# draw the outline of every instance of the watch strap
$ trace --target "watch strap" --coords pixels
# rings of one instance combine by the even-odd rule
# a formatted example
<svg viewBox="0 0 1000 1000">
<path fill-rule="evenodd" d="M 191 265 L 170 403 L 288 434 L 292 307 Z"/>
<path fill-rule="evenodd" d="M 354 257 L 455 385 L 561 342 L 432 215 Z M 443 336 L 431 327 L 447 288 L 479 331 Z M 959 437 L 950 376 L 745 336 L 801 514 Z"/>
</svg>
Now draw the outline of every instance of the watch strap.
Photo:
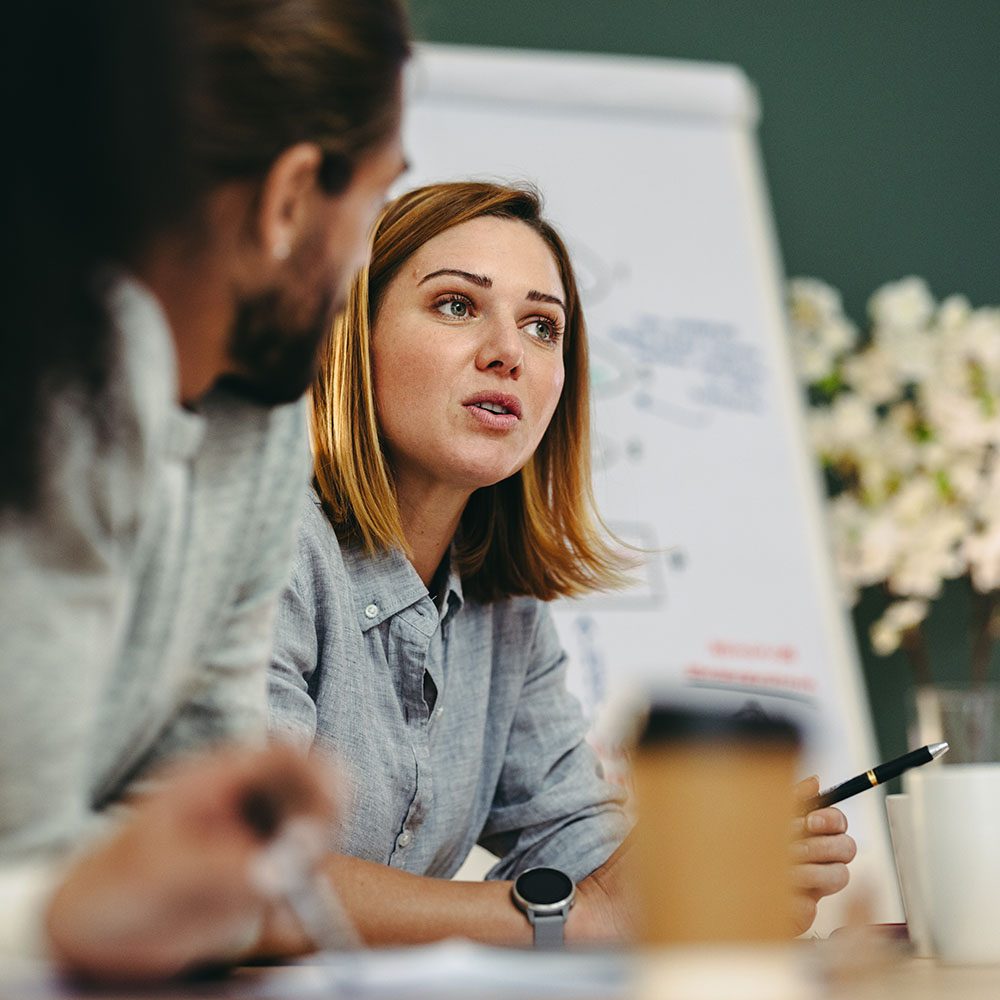
<svg viewBox="0 0 1000 1000">
<path fill-rule="evenodd" d="M 567 915 L 564 911 L 559 913 L 547 914 L 532 914 L 532 920 L 534 935 L 534 948 L 539 949 L 561 949 L 564 944 L 564 931 Z"/>
</svg>

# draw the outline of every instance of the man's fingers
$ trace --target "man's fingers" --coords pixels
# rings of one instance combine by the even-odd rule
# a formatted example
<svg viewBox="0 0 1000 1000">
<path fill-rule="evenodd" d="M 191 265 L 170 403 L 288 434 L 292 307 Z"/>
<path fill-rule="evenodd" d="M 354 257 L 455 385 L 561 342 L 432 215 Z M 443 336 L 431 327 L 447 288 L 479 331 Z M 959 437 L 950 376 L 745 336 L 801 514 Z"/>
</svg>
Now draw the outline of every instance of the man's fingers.
<svg viewBox="0 0 1000 1000">
<path fill-rule="evenodd" d="M 331 773 L 322 760 L 316 757 L 307 757 L 287 745 L 274 744 L 263 750 L 233 750 L 211 755 L 196 763 L 192 775 L 184 774 L 184 780 L 197 776 L 197 785 L 204 795 L 205 785 L 215 785 L 218 791 L 225 789 L 238 796 L 242 796 L 246 788 L 256 788 L 270 790 L 284 811 L 291 813 L 304 812 L 308 813 L 325 812 L 331 809 L 333 780 Z"/>
<path fill-rule="evenodd" d="M 299 817 L 316 821 L 324 826 L 330 823 L 334 814 L 333 795 L 336 779 L 331 769 L 321 760 L 306 756 L 286 746 L 275 745 L 262 750 L 225 750 L 189 760 L 168 770 L 156 791 L 144 800 L 144 810 L 159 818 L 152 822 L 182 838 L 201 838 L 206 842 L 227 843 L 232 849 L 231 862 L 238 865 L 240 852 L 273 838 L 287 821 Z"/>
</svg>

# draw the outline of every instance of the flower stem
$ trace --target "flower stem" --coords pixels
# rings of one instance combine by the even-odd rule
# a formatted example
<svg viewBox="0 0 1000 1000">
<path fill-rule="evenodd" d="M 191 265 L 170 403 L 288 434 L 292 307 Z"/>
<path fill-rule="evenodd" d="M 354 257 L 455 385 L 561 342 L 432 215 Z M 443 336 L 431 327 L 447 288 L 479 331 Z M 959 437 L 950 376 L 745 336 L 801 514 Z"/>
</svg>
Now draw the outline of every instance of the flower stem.
<svg viewBox="0 0 1000 1000">
<path fill-rule="evenodd" d="M 923 629 L 921 625 L 917 624 L 903 632 L 901 639 L 901 647 L 906 653 L 910 662 L 913 673 L 918 686 L 924 686 L 933 684 L 933 677 Z"/>
<path fill-rule="evenodd" d="M 992 657 L 998 596 L 997 590 L 984 593 L 975 592 L 971 678 L 972 686 L 980 686 L 986 683 Z"/>
</svg>

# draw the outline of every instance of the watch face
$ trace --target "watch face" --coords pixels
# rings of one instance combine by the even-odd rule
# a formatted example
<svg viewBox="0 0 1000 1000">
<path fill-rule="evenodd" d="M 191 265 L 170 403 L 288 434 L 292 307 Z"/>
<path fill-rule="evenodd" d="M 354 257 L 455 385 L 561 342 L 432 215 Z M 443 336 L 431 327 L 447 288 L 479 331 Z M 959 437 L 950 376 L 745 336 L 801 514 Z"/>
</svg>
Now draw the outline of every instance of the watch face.
<svg viewBox="0 0 1000 1000">
<path fill-rule="evenodd" d="M 566 900 L 573 892 L 573 882 L 566 874 L 554 868 L 534 868 L 523 873 L 516 879 L 516 888 L 521 897 L 529 903 L 541 906 L 557 904 Z"/>
</svg>

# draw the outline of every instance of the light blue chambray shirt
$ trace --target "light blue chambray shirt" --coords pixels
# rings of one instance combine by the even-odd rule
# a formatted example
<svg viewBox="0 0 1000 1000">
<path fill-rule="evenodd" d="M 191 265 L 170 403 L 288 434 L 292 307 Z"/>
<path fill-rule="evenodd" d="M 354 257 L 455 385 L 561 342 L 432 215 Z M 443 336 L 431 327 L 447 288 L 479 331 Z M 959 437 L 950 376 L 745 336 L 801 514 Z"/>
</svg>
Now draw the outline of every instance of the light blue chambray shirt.
<svg viewBox="0 0 1000 1000">
<path fill-rule="evenodd" d="M 301 527 L 293 575 L 279 606 L 270 683 L 271 735 L 334 754 L 348 769 L 350 785 L 346 814 L 334 846 L 345 853 L 423 875 L 451 877 L 477 842 L 500 857 L 489 877 L 506 878 L 535 865 L 557 866 L 579 880 L 598 868 L 623 841 L 627 828 L 620 791 L 604 780 L 598 760 L 587 742 L 579 703 L 565 688 L 565 659 L 546 605 L 525 596 L 484 605 L 464 598 L 459 576 L 452 572 L 438 608 L 407 558 L 398 551 L 371 556 L 340 542 L 311 491 Z"/>
</svg>

